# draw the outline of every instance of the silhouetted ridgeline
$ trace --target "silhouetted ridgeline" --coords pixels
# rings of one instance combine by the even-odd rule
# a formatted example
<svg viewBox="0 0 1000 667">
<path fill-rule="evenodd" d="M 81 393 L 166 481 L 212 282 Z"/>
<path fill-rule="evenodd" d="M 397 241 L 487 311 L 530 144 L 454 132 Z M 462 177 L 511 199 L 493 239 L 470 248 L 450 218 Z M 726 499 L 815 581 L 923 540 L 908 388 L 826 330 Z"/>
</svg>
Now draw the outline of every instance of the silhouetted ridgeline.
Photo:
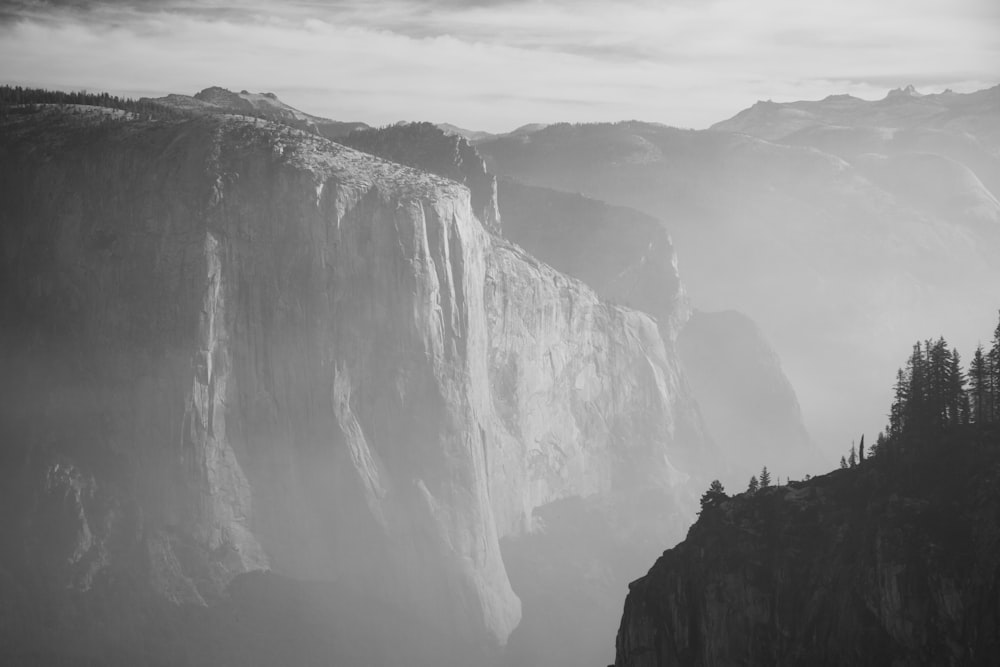
<svg viewBox="0 0 1000 667">
<path fill-rule="evenodd" d="M 916 346 L 907 369 L 901 372 L 890 432 L 867 458 L 823 476 L 728 497 L 718 485 L 704 494 L 702 515 L 682 543 L 662 555 L 647 575 L 632 583 L 617 638 L 616 667 L 692 665 L 1000 665 L 1000 423 L 997 412 L 999 327 L 990 351 L 975 356 L 972 387 L 966 392 L 961 367 L 942 341 Z"/>
<path fill-rule="evenodd" d="M 89 93 L 85 91 L 71 92 L 54 91 L 16 86 L 0 86 L 0 116 L 12 113 L 24 113 L 33 111 L 39 105 L 51 104 L 64 105 L 88 105 L 120 110 L 151 118 L 176 119 L 190 117 L 194 115 L 177 110 L 147 99 L 138 100 L 111 95 L 107 93 Z"/>
<path fill-rule="evenodd" d="M 362 123 L 342 122 L 301 113 L 282 103 L 271 93 L 254 96 L 268 99 L 272 103 L 262 106 L 255 106 L 242 97 L 246 92 L 237 94 L 220 87 L 212 87 L 199 92 L 195 96 L 171 95 L 157 99 L 147 98 L 136 99 L 86 91 L 66 92 L 15 86 L 1 86 L 0 91 L 0 117 L 12 113 L 32 113 L 42 105 L 79 105 L 94 106 L 129 112 L 145 120 L 175 120 L 227 114 L 251 117 L 280 124 L 331 139 L 337 138 L 354 130 L 367 126 Z"/>
</svg>

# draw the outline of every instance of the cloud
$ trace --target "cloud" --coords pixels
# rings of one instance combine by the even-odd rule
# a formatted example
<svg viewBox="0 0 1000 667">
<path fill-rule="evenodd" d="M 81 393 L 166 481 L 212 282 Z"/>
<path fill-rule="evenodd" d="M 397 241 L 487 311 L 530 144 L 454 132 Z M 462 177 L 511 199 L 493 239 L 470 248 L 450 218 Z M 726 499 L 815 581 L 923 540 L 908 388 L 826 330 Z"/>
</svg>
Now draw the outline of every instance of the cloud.
<svg viewBox="0 0 1000 667">
<path fill-rule="evenodd" d="M 886 0 L 876 3 L 848 0 L 822 7 L 790 0 L 629 1 L 625 2 L 502 0 L 413 0 L 268 3 L 260 2 L 114 2 L 90 1 L 42 2 L 23 0 L 0 9 L 0 77 L 11 83 L 141 94 L 190 93 L 209 85 L 273 91 L 290 103 L 311 112 L 336 118 L 382 123 L 403 119 L 426 119 L 491 130 L 508 129 L 527 122 L 584 121 L 639 118 L 702 128 L 760 99 L 819 98 L 844 91 L 864 97 L 882 97 L 886 88 L 913 83 L 966 90 L 996 82 L 992 65 L 1000 61 L 1000 36 L 993 27 L 999 11 L 987 0 Z"/>
</svg>

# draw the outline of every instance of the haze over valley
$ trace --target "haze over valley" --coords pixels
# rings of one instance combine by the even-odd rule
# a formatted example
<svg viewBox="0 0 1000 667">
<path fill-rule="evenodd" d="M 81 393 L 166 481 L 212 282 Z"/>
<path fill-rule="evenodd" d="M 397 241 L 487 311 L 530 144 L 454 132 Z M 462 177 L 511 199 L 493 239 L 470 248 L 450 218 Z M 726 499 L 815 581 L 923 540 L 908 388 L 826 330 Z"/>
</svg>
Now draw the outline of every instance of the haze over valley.
<svg viewBox="0 0 1000 667">
<path fill-rule="evenodd" d="M 750 10 L 736 3 L 592 3 L 405 0 L 383 3 L 14 2 L 0 4 L 0 659 L 13 665 L 276 665 L 511 667 L 826 664 L 993 664 L 1000 659 L 1000 484 L 1000 86 L 987 63 L 1000 53 L 992 3 L 921 4 L 908 10 L 852 2 L 814 15 L 780 0 Z"/>
</svg>

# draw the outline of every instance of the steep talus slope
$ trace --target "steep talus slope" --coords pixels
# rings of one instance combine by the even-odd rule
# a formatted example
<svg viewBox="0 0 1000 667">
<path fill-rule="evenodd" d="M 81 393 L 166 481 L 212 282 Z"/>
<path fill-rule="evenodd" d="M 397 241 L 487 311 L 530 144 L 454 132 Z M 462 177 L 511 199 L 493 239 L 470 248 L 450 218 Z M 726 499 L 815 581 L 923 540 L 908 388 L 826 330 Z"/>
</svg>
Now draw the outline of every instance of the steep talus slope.
<svg viewBox="0 0 1000 667">
<path fill-rule="evenodd" d="M 182 122 L 114 121 L 98 113 L 73 116 L 51 110 L 6 118 L 0 157 L 3 275 L 3 467 L 8 505 L 28 509 L 12 517 L 0 567 L 22 581 L 64 582 L 88 600 L 107 599 L 108 582 L 125 578 L 151 588 L 151 597 L 169 604 L 214 604 L 239 574 L 266 567 L 297 578 L 347 582 L 426 619 L 444 641 L 503 644 L 521 615 L 501 557 L 499 539 L 528 529 L 535 506 L 579 494 L 658 492 L 683 516 L 685 494 L 673 495 L 688 475 L 673 462 L 697 457 L 697 416 L 685 414 L 679 371 L 648 316 L 601 302 L 593 291 L 486 233 L 471 211 L 469 190 L 451 181 L 380 160 L 299 131 L 232 117 L 208 117 Z"/>
<path fill-rule="evenodd" d="M 617 640 L 617 667 L 684 665 L 995 665 L 1000 653 L 1000 434 L 969 426 L 895 457 L 884 456 L 807 481 L 741 495 L 705 509 L 683 543 L 663 554 L 646 576 L 631 584 Z"/>
</svg>

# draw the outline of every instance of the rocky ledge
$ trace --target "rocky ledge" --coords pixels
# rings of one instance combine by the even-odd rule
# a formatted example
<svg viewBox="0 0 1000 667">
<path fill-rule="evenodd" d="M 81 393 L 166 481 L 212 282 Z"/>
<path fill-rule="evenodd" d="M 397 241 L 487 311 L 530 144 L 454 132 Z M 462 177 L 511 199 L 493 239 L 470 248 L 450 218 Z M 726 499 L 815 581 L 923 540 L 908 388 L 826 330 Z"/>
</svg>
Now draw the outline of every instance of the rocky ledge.
<svg viewBox="0 0 1000 667">
<path fill-rule="evenodd" d="M 811 480 L 739 495 L 705 508 L 683 543 L 663 554 L 646 576 L 631 584 L 617 638 L 616 667 L 660 667 L 668 665 L 1000 665 L 1000 433 L 981 431 L 969 426 L 895 456 L 883 456 Z"/>
</svg>

